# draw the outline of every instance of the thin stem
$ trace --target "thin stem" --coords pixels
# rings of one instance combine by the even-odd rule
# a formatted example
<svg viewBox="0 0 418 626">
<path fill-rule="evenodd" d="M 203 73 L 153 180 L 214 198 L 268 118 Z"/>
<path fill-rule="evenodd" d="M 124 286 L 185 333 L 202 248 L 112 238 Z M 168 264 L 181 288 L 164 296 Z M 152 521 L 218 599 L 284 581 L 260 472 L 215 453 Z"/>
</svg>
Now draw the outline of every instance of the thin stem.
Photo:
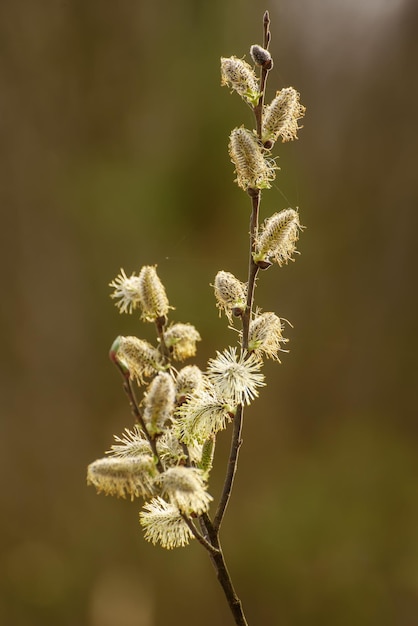
<svg viewBox="0 0 418 626">
<path fill-rule="evenodd" d="M 156 441 L 149 433 L 144 420 L 143 415 L 139 407 L 133 387 L 130 379 L 124 376 L 124 382 L 123 387 L 128 397 L 132 412 L 138 421 L 145 435 L 152 450 L 154 456 L 156 460 L 156 467 L 161 474 L 164 470 L 156 445 Z"/>
<path fill-rule="evenodd" d="M 155 321 L 157 333 L 159 341 L 159 348 L 162 355 L 165 363 L 168 364 L 170 363 L 170 352 L 165 342 L 164 333 L 164 329 L 166 325 L 167 321 L 166 316 L 158 317 Z"/>
<path fill-rule="evenodd" d="M 185 522 L 194 536 L 197 540 L 209 553 L 213 557 L 219 553 L 219 549 L 213 545 L 201 534 L 199 532 L 194 525 L 191 519 L 186 516 L 187 515 L 182 514 L 182 517 Z"/>
<path fill-rule="evenodd" d="M 233 617 L 237 626 L 249 626 L 244 614 L 241 602 L 234 589 L 230 575 L 227 568 L 222 549 L 218 540 L 217 547 L 218 551 L 210 554 L 211 560 L 215 568 L 218 580 L 222 587 Z"/>
<path fill-rule="evenodd" d="M 254 108 L 254 113 L 256 121 L 256 129 L 258 137 L 261 139 L 262 135 L 262 117 L 264 104 L 264 100 L 267 77 L 268 73 L 271 68 L 262 68 L 261 72 L 260 81 L 259 91 L 261 95 L 257 104 Z M 269 13 L 266 11 L 263 18 L 264 36 L 264 48 L 267 50 L 270 42 L 271 36 L 269 28 L 270 22 Z"/>
<path fill-rule="evenodd" d="M 254 113 L 256 121 L 256 129 L 257 135 L 261 140 L 262 132 L 262 115 L 264 103 L 264 96 L 265 86 L 267 75 L 269 70 L 263 68 L 261 72 L 260 87 L 261 96 L 260 97 L 258 103 L 254 108 Z"/>
<path fill-rule="evenodd" d="M 233 422 L 233 431 L 229 458 L 226 475 L 222 492 L 214 520 L 214 529 L 218 533 L 229 501 L 236 472 L 240 447 L 242 443 L 242 426 L 244 409 L 243 405 L 238 405 Z M 259 268 L 254 263 L 252 254 L 254 250 L 256 237 L 258 229 L 258 221 L 260 198 L 260 193 L 258 189 L 251 197 L 252 203 L 252 211 L 250 223 L 250 241 L 247 298 L 246 309 L 242 317 L 242 325 L 243 329 L 241 353 L 243 354 L 248 347 L 249 329 L 252 314 L 256 276 Z"/>
<path fill-rule="evenodd" d="M 211 519 L 207 513 L 203 513 L 199 518 L 200 523 L 203 531 L 212 544 L 213 545 L 217 545 L 218 541 L 218 537 Z"/>
<path fill-rule="evenodd" d="M 239 451 L 242 441 L 241 437 L 242 429 L 243 405 L 238 405 L 233 422 L 233 431 L 229 457 L 226 475 L 222 492 L 213 524 L 214 530 L 218 533 L 230 498 L 235 475 L 236 474 Z"/>
<path fill-rule="evenodd" d="M 242 352 L 248 349 L 249 327 L 251 320 L 254 298 L 254 293 L 257 275 L 259 270 L 258 266 L 254 263 L 253 256 L 254 251 L 255 251 L 256 239 L 258 232 L 259 211 L 261 196 L 260 192 L 259 190 L 251 195 L 252 207 L 252 211 L 250 223 L 250 242 L 248 275 L 247 292 L 247 299 L 246 308 L 242 318 L 243 333 L 242 340 Z"/>
<path fill-rule="evenodd" d="M 227 568 L 219 538 L 214 531 L 212 524 L 207 514 L 202 514 L 199 519 L 203 532 L 207 531 L 207 537 L 204 537 L 198 532 L 193 523 L 187 516 L 182 516 L 191 531 L 199 542 L 208 552 L 215 569 L 218 580 L 221 585 L 235 622 L 236 626 L 248 626 L 243 610 L 241 602 L 233 586 L 231 577 Z"/>
</svg>

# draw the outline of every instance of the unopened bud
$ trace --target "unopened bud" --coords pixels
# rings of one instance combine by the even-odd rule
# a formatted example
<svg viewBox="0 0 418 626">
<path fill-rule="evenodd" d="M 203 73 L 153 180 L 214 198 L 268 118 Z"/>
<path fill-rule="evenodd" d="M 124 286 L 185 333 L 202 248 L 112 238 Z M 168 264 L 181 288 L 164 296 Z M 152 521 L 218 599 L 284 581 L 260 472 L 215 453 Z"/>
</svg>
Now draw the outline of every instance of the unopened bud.
<svg viewBox="0 0 418 626">
<path fill-rule="evenodd" d="M 252 45 L 250 49 L 250 53 L 253 60 L 256 65 L 260 66 L 265 69 L 270 69 L 273 67 L 273 63 L 272 58 L 269 51 L 265 49 L 258 45 Z"/>
</svg>

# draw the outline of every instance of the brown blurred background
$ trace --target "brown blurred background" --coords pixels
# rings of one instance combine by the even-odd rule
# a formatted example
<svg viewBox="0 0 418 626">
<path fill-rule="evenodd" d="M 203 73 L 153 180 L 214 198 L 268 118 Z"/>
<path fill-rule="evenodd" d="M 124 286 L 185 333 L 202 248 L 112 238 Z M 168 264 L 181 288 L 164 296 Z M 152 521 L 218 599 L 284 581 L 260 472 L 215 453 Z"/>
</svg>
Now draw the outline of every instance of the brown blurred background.
<svg viewBox="0 0 418 626">
<path fill-rule="evenodd" d="M 123 266 L 128 273 L 155 262 L 175 310 L 173 319 L 194 323 L 203 336 L 197 362 L 203 368 L 207 358 L 237 339 L 217 313 L 210 284 L 219 268 L 246 279 L 249 200 L 235 185 L 227 151 L 228 134 L 235 125 L 252 124 L 250 109 L 220 86 L 219 56 L 247 56 L 251 43 L 261 43 L 263 9 L 271 10 L 274 66 L 267 90 L 294 84 L 308 110 L 299 142 L 279 146 L 280 166 L 275 188 L 263 195 L 262 218 L 282 208 L 299 206 L 304 226 L 296 264 L 262 273 L 256 303 L 291 321 L 289 354 L 264 369 L 270 383 L 246 415 L 239 473 L 223 531 L 225 554 L 251 626 L 411 626 L 418 624 L 417 381 L 417 209 L 418 13 L 416 0 L 307 0 L 258 3 L 233 0 L 193 1 L 19 0 L 0 4 L 0 197 L 2 216 L 2 346 L 0 468 L 1 486 L 0 623 L 9 626 L 118 626 L 207 625 L 232 623 L 206 553 L 196 544 L 170 553 L 145 543 L 138 522 L 139 504 L 99 496 L 85 485 L 86 464 L 101 455 L 132 420 L 117 374 L 106 357 L 108 348 L 117 334 L 135 334 L 152 340 L 152 330 L 133 316 L 120 316 L 110 300 L 108 284 Z M 221 434 L 210 492 L 219 493 L 230 435 Z"/>
</svg>

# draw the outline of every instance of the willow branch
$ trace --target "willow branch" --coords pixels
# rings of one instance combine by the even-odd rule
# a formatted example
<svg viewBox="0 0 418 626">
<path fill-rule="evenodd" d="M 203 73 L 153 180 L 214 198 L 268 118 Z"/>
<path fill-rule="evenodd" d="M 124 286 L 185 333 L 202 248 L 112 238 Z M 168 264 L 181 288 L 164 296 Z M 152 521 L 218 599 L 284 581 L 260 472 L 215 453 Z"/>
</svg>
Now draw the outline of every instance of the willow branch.
<svg viewBox="0 0 418 626">
<path fill-rule="evenodd" d="M 220 544 L 217 544 L 218 549 L 217 553 L 210 554 L 211 560 L 215 568 L 218 580 L 222 587 L 233 617 L 237 626 L 249 626 L 243 611 L 241 602 L 234 589 L 230 575 L 228 571 Z"/>
<path fill-rule="evenodd" d="M 186 516 L 187 515 L 182 514 L 183 519 L 198 542 L 208 551 L 211 557 L 215 557 L 219 552 L 219 548 L 213 545 L 197 530 L 191 519 Z"/>
</svg>

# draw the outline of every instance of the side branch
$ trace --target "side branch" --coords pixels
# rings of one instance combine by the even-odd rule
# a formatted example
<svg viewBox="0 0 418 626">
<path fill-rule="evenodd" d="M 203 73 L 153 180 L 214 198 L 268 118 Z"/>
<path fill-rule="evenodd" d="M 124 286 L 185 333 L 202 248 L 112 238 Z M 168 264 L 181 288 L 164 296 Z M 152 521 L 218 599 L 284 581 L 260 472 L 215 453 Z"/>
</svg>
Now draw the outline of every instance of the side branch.
<svg viewBox="0 0 418 626">
<path fill-rule="evenodd" d="M 243 405 L 238 405 L 233 422 L 233 431 L 228 466 L 222 493 L 220 499 L 215 517 L 213 523 L 214 530 L 217 533 L 222 522 L 230 497 L 237 466 L 239 451 L 239 449 L 242 443 L 241 437 L 243 412 Z"/>
<path fill-rule="evenodd" d="M 196 528 L 193 523 L 186 515 L 182 514 L 183 519 L 198 542 L 208 551 L 212 558 L 219 554 L 219 549 L 208 541 L 205 538 Z"/>
</svg>

